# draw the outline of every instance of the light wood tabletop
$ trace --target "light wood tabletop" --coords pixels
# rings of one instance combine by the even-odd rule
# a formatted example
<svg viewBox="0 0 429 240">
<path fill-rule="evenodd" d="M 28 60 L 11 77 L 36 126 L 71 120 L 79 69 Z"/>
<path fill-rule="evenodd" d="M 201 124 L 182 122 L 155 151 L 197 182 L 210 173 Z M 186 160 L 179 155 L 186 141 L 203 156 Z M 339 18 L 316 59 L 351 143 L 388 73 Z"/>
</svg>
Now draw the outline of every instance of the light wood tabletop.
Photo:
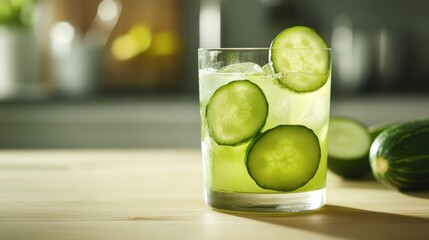
<svg viewBox="0 0 429 240">
<path fill-rule="evenodd" d="M 429 239 L 429 192 L 401 192 L 383 187 L 372 179 L 357 181 L 345 181 L 333 174 L 329 174 L 327 195 L 328 203 L 324 208 L 312 212 L 274 215 L 227 213 L 215 211 L 206 206 L 203 200 L 203 191 L 201 157 L 199 149 L 153 149 L 131 150 L 0 150 L 0 240 L 39 239 L 104 239 L 258 239 Z"/>
</svg>

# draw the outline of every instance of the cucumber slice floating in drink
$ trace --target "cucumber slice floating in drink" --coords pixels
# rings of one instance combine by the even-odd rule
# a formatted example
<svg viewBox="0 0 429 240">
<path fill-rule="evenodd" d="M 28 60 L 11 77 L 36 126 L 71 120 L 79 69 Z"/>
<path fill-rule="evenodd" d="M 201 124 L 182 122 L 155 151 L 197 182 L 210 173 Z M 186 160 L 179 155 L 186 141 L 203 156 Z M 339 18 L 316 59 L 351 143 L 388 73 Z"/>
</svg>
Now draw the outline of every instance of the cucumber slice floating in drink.
<svg viewBox="0 0 429 240">
<path fill-rule="evenodd" d="M 321 156 L 321 151 L 318 138 L 312 130 L 302 125 L 280 125 L 265 132 L 252 143 L 247 153 L 246 162 L 248 172 L 260 188 L 282 191 L 293 191 L 305 185 L 308 181 L 312 179 L 318 169 Z"/>
<path fill-rule="evenodd" d="M 222 86 L 216 90 L 209 101 L 206 110 L 207 123 L 210 136 L 220 145 L 236 145 L 248 141 L 257 134 L 264 125 L 268 114 L 268 103 L 262 90 L 255 84 L 247 80 L 237 80 Z"/>
<path fill-rule="evenodd" d="M 275 38 L 271 44 L 270 58 L 273 63 L 274 70 L 278 73 L 283 73 L 283 76 L 278 79 L 284 86 L 293 91 L 298 92 L 312 92 L 322 87 L 326 82 L 330 73 L 330 64 L 329 49 L 321 36 L 311 28 L 303 26 L 295 26 L 284 30 Z"/>
</svg>

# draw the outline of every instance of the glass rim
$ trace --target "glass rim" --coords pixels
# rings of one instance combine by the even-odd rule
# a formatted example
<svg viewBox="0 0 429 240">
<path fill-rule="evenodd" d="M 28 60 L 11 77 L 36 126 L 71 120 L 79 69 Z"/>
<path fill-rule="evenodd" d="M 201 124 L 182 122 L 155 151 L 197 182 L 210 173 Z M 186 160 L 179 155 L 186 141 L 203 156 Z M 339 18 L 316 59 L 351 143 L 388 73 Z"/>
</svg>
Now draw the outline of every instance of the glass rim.
<svg viewBox="0 0 429 240">
<path fill-rule="evenodd" d="M 297 50 L 325 50 L 330 51 L 333 49 L 328 47 L 326 48 L 286 48 L 288 47 L 283 48 L 279 48 L 263 47 L 246 47 L 240 48 L 235 47 L 231 48 L 198 48 L 198 51 L 258 51 L 271 50 L 278 49 Z"/>
</svg>

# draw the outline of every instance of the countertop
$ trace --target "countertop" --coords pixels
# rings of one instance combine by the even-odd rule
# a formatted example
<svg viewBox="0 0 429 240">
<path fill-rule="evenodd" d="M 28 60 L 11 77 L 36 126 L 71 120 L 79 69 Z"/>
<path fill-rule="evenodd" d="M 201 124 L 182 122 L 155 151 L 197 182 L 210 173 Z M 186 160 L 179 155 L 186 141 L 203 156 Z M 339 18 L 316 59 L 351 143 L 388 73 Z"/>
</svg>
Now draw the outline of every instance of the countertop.
<svg viewBox="0 0 429 240">
<path fill-rule="evenodd" d="M 206 206 L 203 199 L 201 156 L 199 149 L 180 149 L 151 149 L 95 150 L 87 149 L 61 150 L 0 150 L 0 239 L 10 240 L 29 239 L 96 239 L 247 239 L 379 239 L 428 239 L 429 217 L 429 192 L 401 192 L 383 187 L 372 179 L 357 181 L 346 181 L 332 174 L 328 175 L 327 205 L 319 210 L 303 213 L 271 215 L 229 213 L 215 211 Z"/>
</svg>

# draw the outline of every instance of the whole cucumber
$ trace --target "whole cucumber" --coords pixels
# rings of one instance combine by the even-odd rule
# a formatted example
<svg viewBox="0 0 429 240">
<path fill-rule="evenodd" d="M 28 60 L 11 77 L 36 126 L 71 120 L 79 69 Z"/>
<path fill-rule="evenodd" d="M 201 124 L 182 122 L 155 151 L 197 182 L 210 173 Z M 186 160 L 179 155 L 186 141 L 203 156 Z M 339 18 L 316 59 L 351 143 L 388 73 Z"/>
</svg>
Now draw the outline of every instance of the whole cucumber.
<svg viewBox="0 0 429 240">
<path fill-rule="evenodd" d="M 406 122 L 393 127 L 388 128 L 381 132 L 375 139 L 371 146 L 369 156 L 371 169 L 374 176 L 378 181 L 388 186 L 394 187 L 401 190 L 420 190 L 429 188 L 429 119 Z"/>
</svg>

